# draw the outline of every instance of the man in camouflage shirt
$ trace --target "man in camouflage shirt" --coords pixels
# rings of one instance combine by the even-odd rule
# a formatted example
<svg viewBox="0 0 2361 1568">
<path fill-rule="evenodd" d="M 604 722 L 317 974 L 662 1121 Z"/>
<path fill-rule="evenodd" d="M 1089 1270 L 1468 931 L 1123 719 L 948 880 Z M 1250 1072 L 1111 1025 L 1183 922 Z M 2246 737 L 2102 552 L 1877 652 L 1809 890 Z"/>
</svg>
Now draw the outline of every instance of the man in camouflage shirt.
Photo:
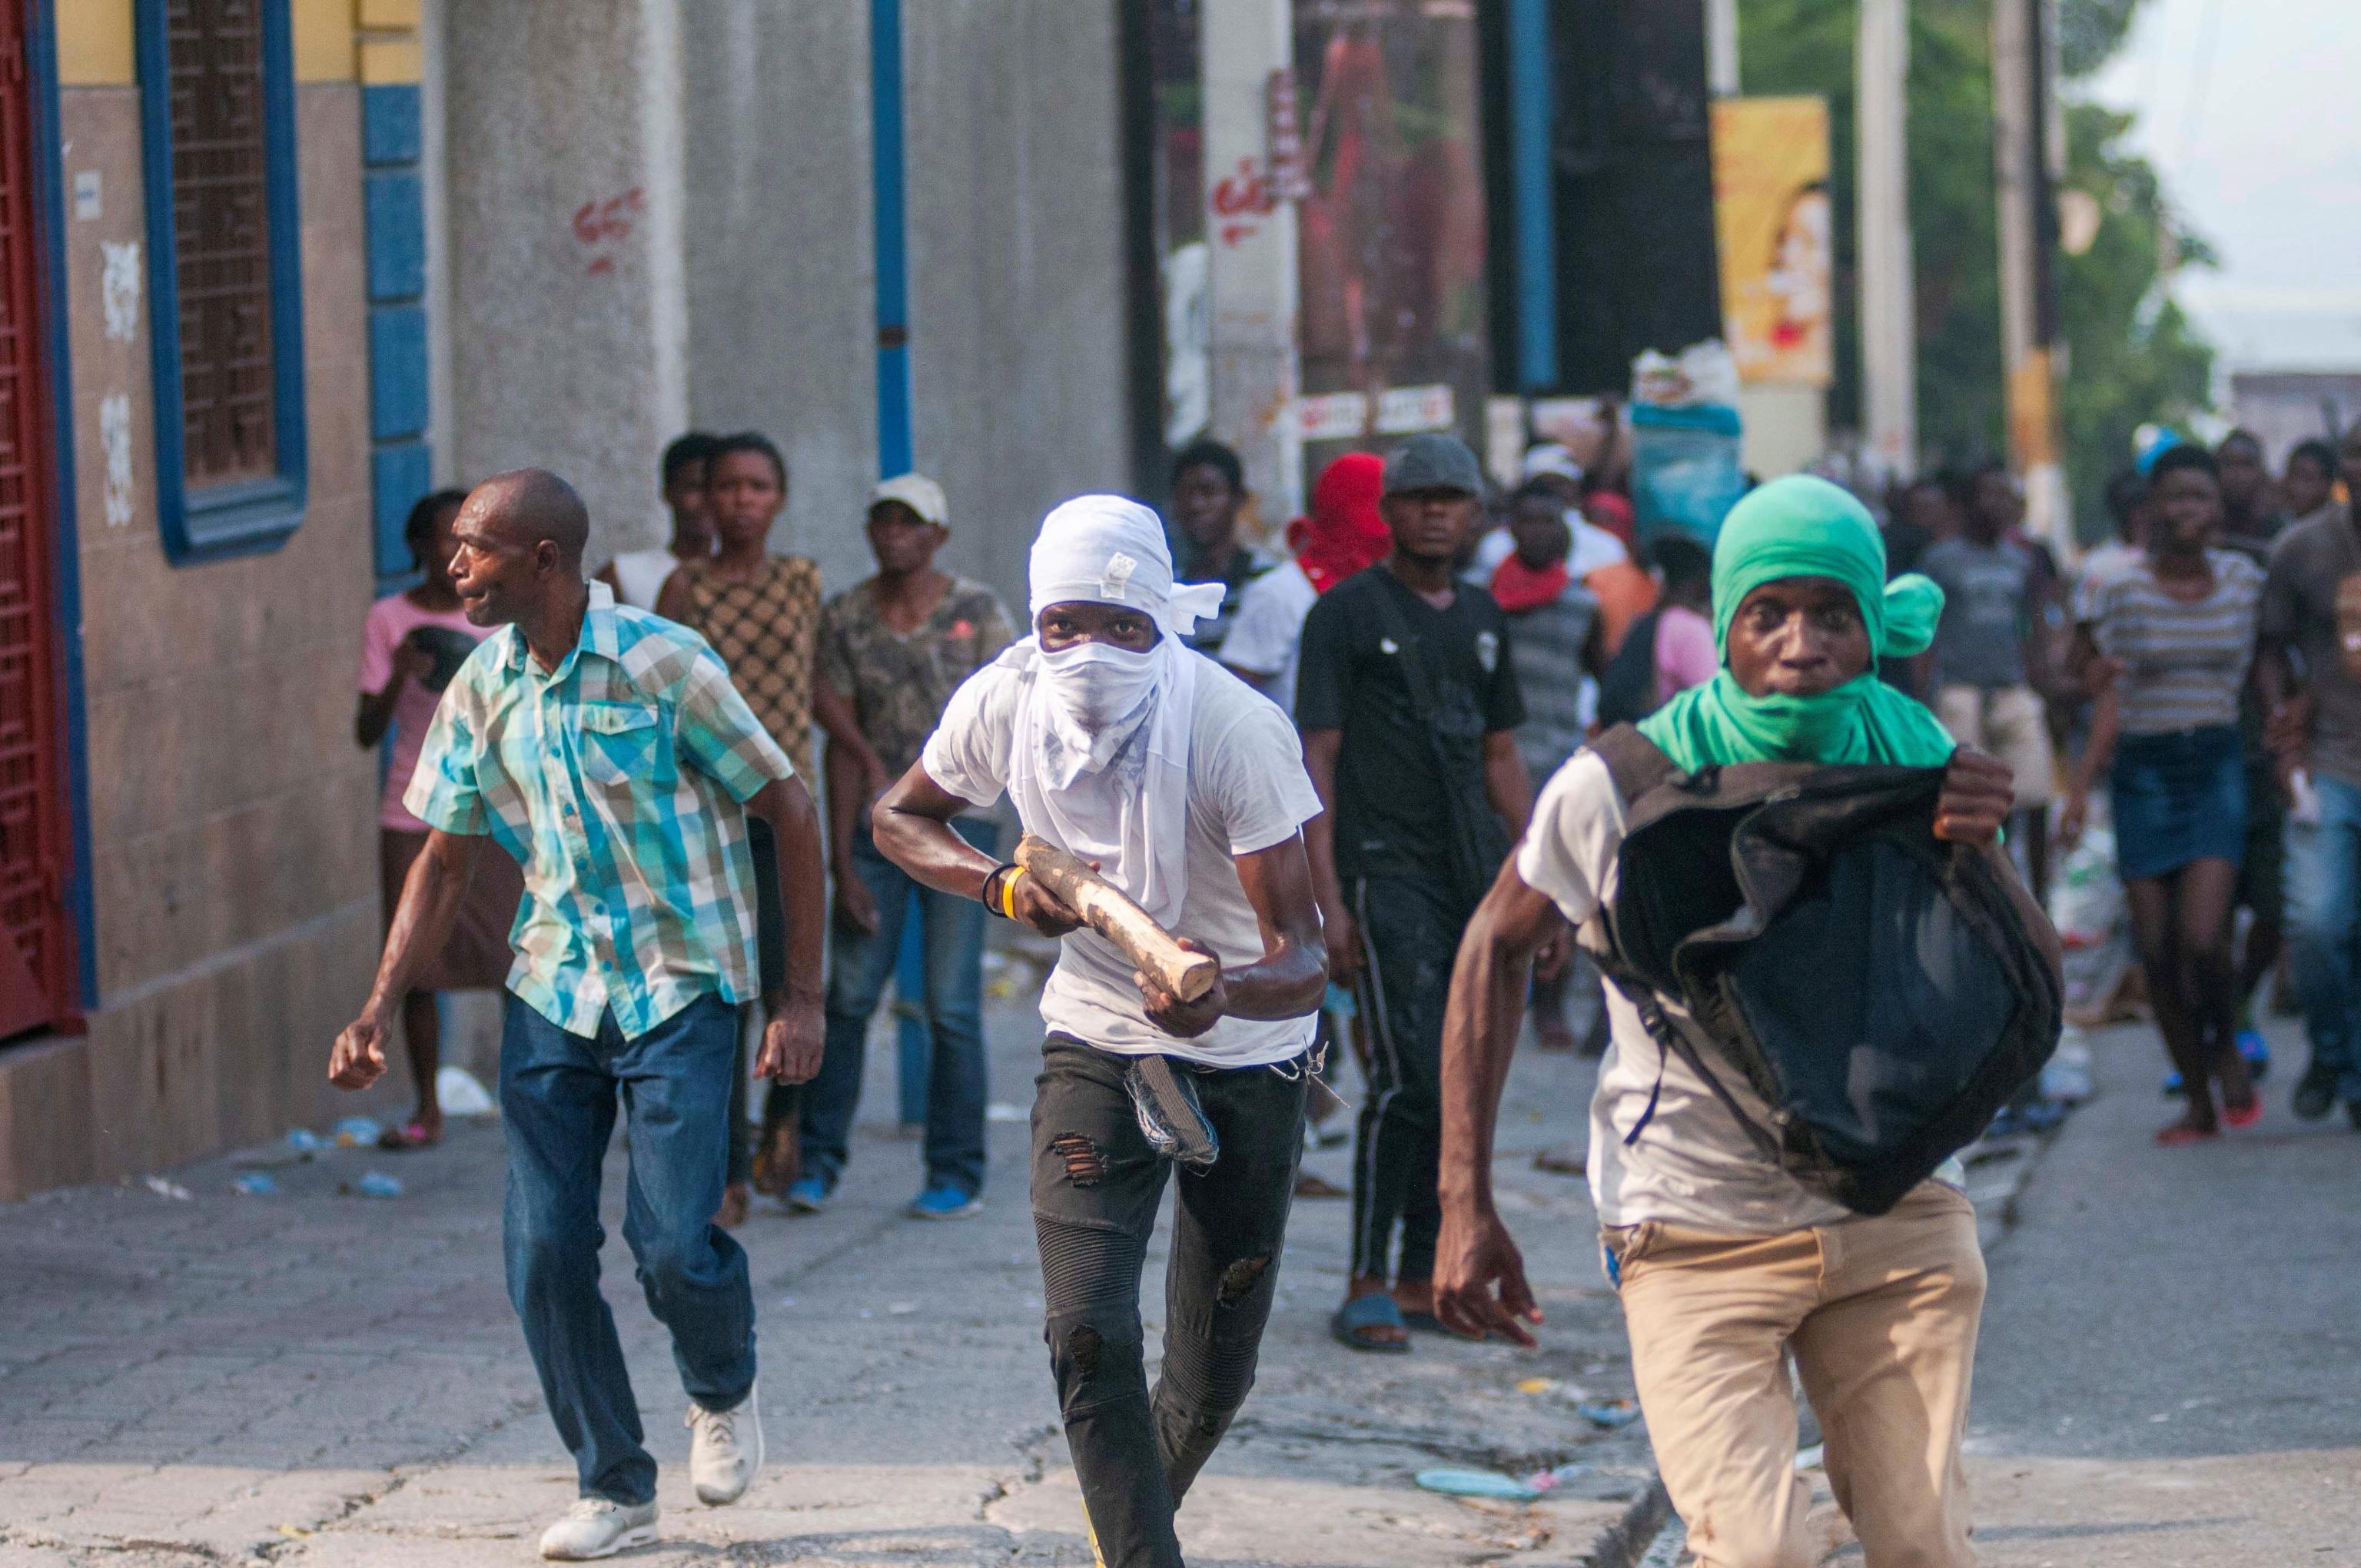
<svg viewBox="0 0 2361 1568">
<path fill-rule="evenodd" d="M 801 1093 L 802 1174 L 787 1191 L 790 1208 L 809 1212 L 827 1204 L 848 1156 L 849 1135 L 862 1085 L 867 1028 L 895 963 L 913 904 L 924 924 L 926 1014 L 933 1042 L 926 1103 L 924 1185 L 907 1211 L 917 1219 L 963 1218 L 978 1207 L 984 1171 L 986 1088 L 981 980 L 983 910 L 975 901 L 926 890 L 876 850 L 867 823 L 868 795 L 859 768 L 831 747 L 827 765 L 837 935 L 828 995 L 826 1051 L 820 1072 Z M 883 482 L 873 489 L 865 530 L 880 572 L 829 601 L 822 614 L 818 659 L 820 680 L 849 699 L 864 736 L 891 779 L 910 769 L 957 687 L 1015 640 L 1009 614 L 992 588 L 938 570 L 932 559 L 949 537 L 947 505 L 939 485 L 910 473 Z M 954 823 L 961 835 L 989 854 L 995 850 L 996 825 L 979 815 Z"/>
</svg>

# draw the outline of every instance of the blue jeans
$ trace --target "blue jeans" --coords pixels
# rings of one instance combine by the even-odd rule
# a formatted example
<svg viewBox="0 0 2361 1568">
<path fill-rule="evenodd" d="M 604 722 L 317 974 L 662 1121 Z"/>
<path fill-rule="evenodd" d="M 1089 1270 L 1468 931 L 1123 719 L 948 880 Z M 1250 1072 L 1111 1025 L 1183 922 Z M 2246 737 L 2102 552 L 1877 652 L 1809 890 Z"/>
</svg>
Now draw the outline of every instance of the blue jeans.
<svg viewBox="0 0 2361 1568">
<path fill-rule="evenodd" d="M 973 1196 L 982 1190 L 985 1166 L 986 1069 L 982 1019 L 981 963 L 985 911 L 977 901 L 924 889 L 913 904 L 914 879 L 878 852 L 865 825 L 857 827 L 852 850 L 853 868 L 875 901 L 879 929 L 867 937 L 836 932 L 828 1001 L 825 1058 L 819 1072 L 804 1089 L 800 1119 L 804 1171 L 833 1186 L 848 1158 L 850 1135 L 862 1084 L 868 1026 L 896 964 L 907 917 L 914 906 L 921 913 L 925 942 L 925 1005 L 934 1047 L 927 1090 L 923 1151 L 928 1188 L 948 1184 Z M 964 839 L 987 854 L 994 853 L 997 828 L 990 821 L 962 817 L 951 824 Z"/>
<path fill-rule="evenodd" d="M 746 1254 L 711 1218 L 721 1201 L 728 1152 L 730 1081 L 737 1059 L 737 1011 L 709 993 L 632 1041 L 624 1041 L 609 1012 L 595 1041 L 570 1035 L 512 996 L 507 998 L 500 1079 L 509 1175 L 505 1212 L 505 1265 L 510 1290 L 559 1437 L 576 1458 L 580 1493 L 635 1506 L 653 1498 L 656 1477 L 611 1314 L 599 1288 L 601 1168 L 620 1102 L 628 1113 L 629 1176 L 623 1228 L 651 1312 L 671 1331 L 676 1366 L 688 1397 L 709 1409 L 730 1409 L 745 1398 L 756 1374 L 753 1308 Z"/>
<path fill-rule="evenodd" d="M 2303 1010 L 2314 1060 L 2339 1071 L 2338 1097 L 2361 1103 L 2361 992 L 2356 992 L 2354 974 L 2357 936 L 2361 938 L 2361 785 L 2314 774 L 2322 817 L 2318 824 L 2301 824 L 2290 817 L 2284 826 L 2287 938 L 2292 975 Z"/>
</svg>

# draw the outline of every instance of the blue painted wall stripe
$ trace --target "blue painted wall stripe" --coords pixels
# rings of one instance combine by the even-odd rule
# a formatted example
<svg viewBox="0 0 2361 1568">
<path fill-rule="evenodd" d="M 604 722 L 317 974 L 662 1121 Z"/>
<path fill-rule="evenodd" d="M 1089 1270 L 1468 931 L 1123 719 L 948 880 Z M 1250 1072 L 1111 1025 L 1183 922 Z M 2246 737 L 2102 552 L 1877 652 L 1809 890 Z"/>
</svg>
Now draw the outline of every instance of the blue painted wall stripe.
<svg viewBox="0 0 2361 1568">
<path fill-rule="evenodd" d="M 363 160 L 369 167 L 413 164 L 422 157 L 423 139 L 420 88 L 413 83 L 366 85 L 362 91 L 363 118 Z"/>
<path fill-rule="evenodd" d="M 878 337 L 878 437 L 881 477 L 894 477 L 914 467 L 911 365 L 908 345 L 907 259 L 901 14 L 901 0 L 871 0 L 873 218 Z"/>
<path fill-rule="evenodd" d="M 1515 269 L 1518 302 L 1518 380 L 1527 391 L 1553 389 L 1559 379 L 1551 142 L 1554 131 L 1553 67 L 1548 0 L 1509 0 L 1508 14 Z"/>
<path fill-rule="evenodd" d="M 423 187 L 416 168 L 423 149 L 420 91 L 414 83 L 366 85 L 361 101 L 368 298 L 371 471 L 372 568 L 380 595 L 415 581 L 415 567 L 402 532 L 410 510 L 433 487 L 432 448 L 424 439 L 430 422 L 429 317 L 423 302 L 426 282 Z"/>
<path fill-rule="evenodd" d="M 368 298 L 373 302 L 411 300 L 423 295 L 425 286 L 423 184 L 418 174 L 407 170 L 370 172 L 365 179 L 365 197 Z"/>
<path fill-rule="evenodd" d="M 431 451 L 424 442 L 412 442 L 378 447 L 371 455 L 372 508 L 376 573 L 380 578 L 410 576 L 414 564 L 402 532 L 410 509 L 432 488 Z"/>
<path fill-rule="evenodd" d="M 369 313 L 371 439 L 383 442 L 423 436 L 428 421 L 428 361 L 427 320 L 423 308 L 416 305 L 376 306 Z"/>
</svg>

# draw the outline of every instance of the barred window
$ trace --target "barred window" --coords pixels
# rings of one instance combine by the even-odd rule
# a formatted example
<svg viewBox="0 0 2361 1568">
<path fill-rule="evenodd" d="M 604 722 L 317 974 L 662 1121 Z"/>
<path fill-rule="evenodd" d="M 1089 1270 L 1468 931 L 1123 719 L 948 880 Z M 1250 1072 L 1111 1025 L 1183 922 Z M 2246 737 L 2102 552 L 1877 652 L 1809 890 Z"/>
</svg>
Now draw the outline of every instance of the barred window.
<svg viewBox="0 0 2361 1568">
<path fill-rule="evenodd" d="M 183 565 L 276 548 L 302 523 L 307 490 L 297 157 L 290 0 L 132 0 L 141 89 L 157 462 L 157 521 L 168 557 Z"/>
<path fill-rule="evenodd" d="M 196 486 L 268 477 L 275 472 L 270 308 L 270 222 L 266 182 L 268 162 L 261 0 L 167 0 L 165 26 L 170 73 L 173 215 L 176 232 L 186 483 Z"/>
</svg>

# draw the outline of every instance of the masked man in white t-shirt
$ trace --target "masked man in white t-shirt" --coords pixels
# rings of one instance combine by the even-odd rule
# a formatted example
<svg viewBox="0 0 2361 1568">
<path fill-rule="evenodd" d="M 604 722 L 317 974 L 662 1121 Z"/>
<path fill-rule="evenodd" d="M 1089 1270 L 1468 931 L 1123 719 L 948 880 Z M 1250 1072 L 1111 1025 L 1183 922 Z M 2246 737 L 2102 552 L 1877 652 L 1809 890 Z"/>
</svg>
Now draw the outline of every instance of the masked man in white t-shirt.
<svg viewBox="0 0 2361 1568">
<path fill-rule="evenodd" d="M 1049 1031 L 1033 1119 L 1032 1193 L 1045 1281 L 1047 1332 L 1066 1430 L 1096 1549 L 1110 1568 L 1172 1568 L 1181 1563 L 1172 1514 L 1251 1387 L 1293 1188 L 1315 1010 L 1324 992 L 1325 953 L 1300 828 L 1321 810 L 1287 718 L 1273 704 L 1180 640 L 1219 606 L 1223 586 L 1177 585 L 1157 515 L 1118 496 L 1084 496 L 1051 511 L 1031 553 L 1029 635 L 960 687 L 917 762 L 879 802 L 871 817 L 878 848 L 925 885 L 971 897 L 1063 943 L 1039 1003 Z M 977 851 L 949 826 L 957 815 L 994 804 L 1005 790 L 1025 830 L 1090 862 L 1188 945 L 1220 959 L 1220 980 L 1196 1003 L 1184 1003 L 1152 981 L 1031 875 Z M 1177 1164 L 1178 1210 L 1169 1271 L 1163 1370 L 1152 1395 L 1144 1374 L 1138 1284 L 1165 1183 Z M 1143 1131 L 1133 1096 L 1176 1091 L 1186 1102 L 1178 1159 L 1160 1155 Z"/>
</svg>

